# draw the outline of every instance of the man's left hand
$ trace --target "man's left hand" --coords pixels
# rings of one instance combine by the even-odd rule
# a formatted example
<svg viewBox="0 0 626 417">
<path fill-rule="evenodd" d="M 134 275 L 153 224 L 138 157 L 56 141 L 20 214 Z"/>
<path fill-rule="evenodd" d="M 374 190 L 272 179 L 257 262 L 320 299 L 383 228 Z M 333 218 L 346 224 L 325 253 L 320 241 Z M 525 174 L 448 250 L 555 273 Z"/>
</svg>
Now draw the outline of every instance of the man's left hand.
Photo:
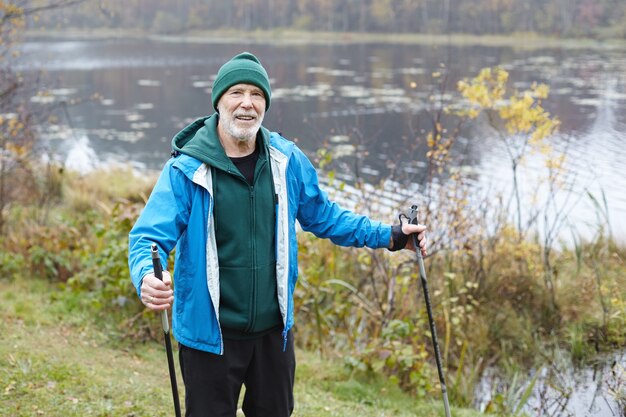
<svg viewBox="0 0 626 417">
<path fill-rule="evenodd" d="M 422 256 L 427 256 L 426 231 L 426 226 L 422 224 L 417 224 L 403 223 L 402 230 L 404 234 L 409 235 L 409 239 L 405 248 L 414 251 L 418 248 L 415 248 L 413 239 L 411 235 L 416 233 L 419 247 L 421 252 Z"/>
<path fill-rule="evenodd" d="M 404 249 L 408 249 L 414 251 L 418 250 L 417 249 L 414 244 L 412 235 L 416 234 L 419 246 L 422 256 L 427 256 L 426 233 L 425 235 L 426 226 L 422 224 L 403 223 L 402 225 L 396 225 L 392 227 L 392 234 L 389 249 L 393 251 Z"/>
</svg>

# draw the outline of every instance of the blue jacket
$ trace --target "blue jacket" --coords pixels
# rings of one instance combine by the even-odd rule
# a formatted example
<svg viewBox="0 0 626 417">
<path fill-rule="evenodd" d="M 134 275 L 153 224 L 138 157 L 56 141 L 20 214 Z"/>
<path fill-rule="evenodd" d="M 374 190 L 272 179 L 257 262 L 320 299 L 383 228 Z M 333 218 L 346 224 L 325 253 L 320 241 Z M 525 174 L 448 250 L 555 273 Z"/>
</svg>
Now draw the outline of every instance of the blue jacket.
<svg viewBox="0 0 626 417">
<path fill-rule="evenodd" d="M 223 354 L 223 343 L 219 320 L 219 269 L 212 217 L 213 204 L 211 171 L 206 164 L 188 155 L 178 155 L 166 163 L 146 205 L 129 235 L 129 263 L 132 281 L 140 297 L 143 277 L 153 272 L 150 249 L 152 242 L 158 245 L 162 261 L 176 247 L 174 279 L 173 332 L 176 339 L 185 346 L 217 354 Z M 278 199 L 276 207 L 276 249 L 277 259 L 276 272 L 278 301 L 283 322 L 283 338 L 293 325 L 293 294 L 298 275 L 297 256 L 296 219 L 304 230 L 343 246 L 386 248 L 390 243 L 391 226 L 375 221 L 342 208 L 328 199 L 327 194 L 319 188 L 317 173 L 305 154 L 292 142 L 273 132 L 270 135 L 270 156 L 275 188 Z"/>
</svg>

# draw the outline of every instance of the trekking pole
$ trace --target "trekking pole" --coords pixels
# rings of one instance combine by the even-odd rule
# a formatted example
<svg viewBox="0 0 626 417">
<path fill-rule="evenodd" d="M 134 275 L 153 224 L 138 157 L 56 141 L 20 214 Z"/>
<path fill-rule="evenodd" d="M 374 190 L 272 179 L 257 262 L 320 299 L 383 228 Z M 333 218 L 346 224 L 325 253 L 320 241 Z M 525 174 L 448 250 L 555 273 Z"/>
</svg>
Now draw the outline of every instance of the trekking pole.
<svg viewBox="0 0 626 417">
<path fill-rule="evenodd" d="M 432 307 L 429 293 L 424 263 L 418 240 L 416 234 L 412 234 L 413 241 L 416 252 L 416 257 L 419 268 L 419 273 L 427 310 L 428 317 L 431 334 L 435 355 L 439 379 L 441 386 L 444 404 L 445 414 L 446 417 L 451 417 L 447 391 L 437 336 L 436 329 L 433 317 Z M 418 214 L 419 210 L 417 205 L 412 205 L 407 216 L 409 223 L 418 224 Z"/>
<path fill-rule="evenodd" d="M 175 414 L 176 417 L 181 417 L 181 415 L 177 385 L 175 369 L 172 349 L 168 316 L 167 310 L 163 310 L 161 313 L 161 319 L 164 336 L 168 363 L 169 373 L 171 383 Z M 154 274 L 159 280 L 163 281 L 162 268 L 158 249 L 156 244 L 152 244 L 151 250 Z"/>
</svg>

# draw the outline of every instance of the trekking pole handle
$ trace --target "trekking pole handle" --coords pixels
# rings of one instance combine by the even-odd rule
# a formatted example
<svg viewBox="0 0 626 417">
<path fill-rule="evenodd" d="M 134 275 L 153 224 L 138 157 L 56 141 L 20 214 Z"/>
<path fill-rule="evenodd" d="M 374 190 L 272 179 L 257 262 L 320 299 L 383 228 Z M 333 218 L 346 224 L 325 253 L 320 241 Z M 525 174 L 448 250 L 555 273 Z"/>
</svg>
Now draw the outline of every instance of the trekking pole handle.
<svg viewBox="0 0 626 417">
<path fill-rule="evenodd" d="M 157 245 L 153 243 L 151 246 L 152 263 L 153 263 L 154 274 L 158 279 L 162 281 L 163 279 L 162 270 L 162 266 L 160 261 L 160 257 Z"/>
<path fill-rule="evenodd" d="M 415 225 L 419 224 L 418 218 L 419 210 L 418 206 L 414 204 L 410 208 L 407 215 L 408 221 L 411 224 L 415 224 Z M 416 234 L 412 234 L 413 241 L 416 251 L 418 260 L 423 259 L 423 257 L 420 249 L 418 240 Z M 425 272 L 422 276 L 426 277 Z M 420 264 L 420 269 L 422 266 Z"/>
<path fill-rule="evenodd" d="M 157 245 L 154 242 L 151 246 L 151 251 L 153 266 L 154 273 L 155 277 L 162 281 L 163 281 L 162 267 L 159 253 Z M 170 332 L 168 316 L 166 310 L 162 310 L 161 317 L 163 331 L 167 334 Z"/>
<path fill-rule="evenodd" d="M 427 277 L 426 273 L 422 254 L 419 246 L 419 242 L 416 234 L 415 233 L 411 235 L 416 252 L 416 257 L 418 264 L 419 271 L 420 277 L 423 281 L 427 282 Z M 409 223 L 414 224 L 419 224 L 418 217 L 419 213 L 419 209 L 417 205 L 413 204 L 406 215 Z M 427 301 L 430 302 L 430 300 Z"/>
</svg>

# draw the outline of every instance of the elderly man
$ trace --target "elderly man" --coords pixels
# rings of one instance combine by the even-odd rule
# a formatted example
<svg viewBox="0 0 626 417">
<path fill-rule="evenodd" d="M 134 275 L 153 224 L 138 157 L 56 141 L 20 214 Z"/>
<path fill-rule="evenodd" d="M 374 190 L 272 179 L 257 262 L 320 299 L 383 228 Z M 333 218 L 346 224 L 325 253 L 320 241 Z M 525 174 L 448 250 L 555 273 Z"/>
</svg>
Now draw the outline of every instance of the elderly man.
<svg viewBox="0 0 626 417">
<path fill-rule="evenodd" d="M 185 389 L 185 416 L 235 417 L 242 384 L 246 387 L 242 408 L 247 417 L 286 417 L 292 414 L 295 359 L 291 328 L 293 324 L 293 293 L 297 278 L 296 219 L 304 230 L 343 246 L 415 250 L 408 236 L 417 234 L 421 252 L 426 253 L 423 225 L 406 224 L 391 226 L 341 208 L 320 189 L 316 172 L 310 161 L 294 143 L 263 127 L 262 122 L 271 102 L 270 82 L 265 69 L 254 55 L 242 52 L 220 67 L 212 89 L 212 103 L 216 113 L 193 122 L 173 138 L 173 156 L 166 164 L 143 211 L 130 233 L 129 258 L 132 280 L 142 301 L 149 309 L 157 311 L 173 307 L 173 333 L 179 344 L 180 363 Z M 176 246 L 175 287 L 172 292 L 171 276 L 165 270 L 163 282 L 154 277 L 150 249 L 152 243 L 157 244 L 163 260 Z"/>
</svg>

